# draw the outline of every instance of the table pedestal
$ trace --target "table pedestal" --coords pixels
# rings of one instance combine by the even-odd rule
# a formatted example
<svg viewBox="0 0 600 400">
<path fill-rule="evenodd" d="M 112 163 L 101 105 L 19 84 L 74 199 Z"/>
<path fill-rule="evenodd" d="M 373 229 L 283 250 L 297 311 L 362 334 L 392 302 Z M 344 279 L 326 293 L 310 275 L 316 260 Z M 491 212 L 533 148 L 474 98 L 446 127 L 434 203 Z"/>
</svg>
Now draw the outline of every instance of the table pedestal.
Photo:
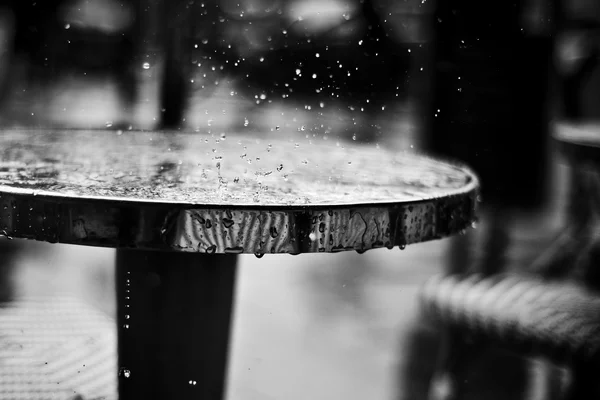
<svg viewBox="0 0 600 400">
<path fill-rule="evenodd" d="M 223 399 L 224 393 L 236 267 L 236 255 L 209 255 L 190 253 L 132 250 L 118 250 L 116 259 L 118 317 L 119 399 Z"/>
</svg>

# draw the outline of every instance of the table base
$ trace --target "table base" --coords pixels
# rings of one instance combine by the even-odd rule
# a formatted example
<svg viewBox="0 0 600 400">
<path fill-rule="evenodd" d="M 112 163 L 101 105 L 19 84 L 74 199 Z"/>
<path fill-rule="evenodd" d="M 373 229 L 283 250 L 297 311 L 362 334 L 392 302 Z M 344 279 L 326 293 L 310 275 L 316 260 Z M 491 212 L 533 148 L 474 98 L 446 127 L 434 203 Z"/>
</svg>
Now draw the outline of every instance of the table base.
<svg viewBox="0 0 600 400">
<path fill-rule="evenodd" d="M 117 250 L 116 268 L 118 327 L 119 399 L 220 399 L 224 398 L 231 319 L 237 259 L 235 255 L 211 255 L 126 249 Z"/>
</svg>

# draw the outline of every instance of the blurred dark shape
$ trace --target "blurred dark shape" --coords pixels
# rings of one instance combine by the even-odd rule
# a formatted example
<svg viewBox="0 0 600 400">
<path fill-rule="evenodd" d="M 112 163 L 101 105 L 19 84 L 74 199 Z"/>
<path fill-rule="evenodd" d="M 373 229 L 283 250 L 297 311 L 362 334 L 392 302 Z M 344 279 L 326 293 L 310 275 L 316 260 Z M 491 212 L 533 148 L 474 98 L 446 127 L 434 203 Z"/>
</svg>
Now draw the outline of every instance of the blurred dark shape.
<svg viewBox="0 0 600 400">
<path fill-rule="evenodd" d="M 569 367 L 571 381 L 566 386 L 554 365 L 546 365 L 537 388 L 552 398 L 596 398 L 600 390 L 593 372 L 598 368 L 598 332 L 597 303 L 599 246 L 598 241 L 598 169 L 581 155 L 568 158 L 571 165 L 570 185 L 565 228 L 548 249 L 534 249 L 539 257 L 532 263 L 522 258 L 512 267 L 504 257 L 515 244 L 509 228 L 519 209 L 534 210 L 543 204 L 544 191 L 536 183 L 544 178 L 543 151 L 548 121 L 544 102 L 547 65 L 554 65 L 559 108 L 554 117 L 577 123 L 598 117 L 599 37 L 600 6 L 597 2 L 563 1 L 485 4 L 489 13 L 507 21 L 515 21 L 510 6 L 536 10 L 548 24 L 530 24 L 538 18 L 521 18 L 521 25 L 479 18 L 476 11 L 453 7 L 438 17 L 439 27 L 449 20 L 460 36 L 442 45 L 442 59 L 448 63 L 438 71 L 437 101 L 434 139 L 448 132 L 448 137 L 442 144 L 449 147 L 449 155 L 469 160 L 482 177 L 485 203 L 482 223 L 487 233 L 481 260 L 473 257 L 473 241 L 480 233 L 472 233 L 454 242 L 445 276 L 433 290 L 425 291 L 425 309 L 434 312 L 445 327 L 441 356 L 429 398 L 463 399 L 485 397 L 491 386 L 517 371 L 522 371 L 508 380 L 506 387 L 512 393 L 502 398 L 524 398 L 531 389 L 532 372 L 522 368 L 530 362 L 525 357 L 543 357 Z M 478 107 L 465 102 L 461 94 L 478 89 Z M 490 365 L 501 366 L 498 371 L 475 378 L 474 373 Z M 513 354 L 501 361 L 495 358 L 500 348 Z M 547 63 L 550 43 L 555 46 L 554 63 Z M 456 146 L 470 147 L 481 154 L 471 155 Z M 450 107 L 449 94 L 458 88 L 453 100 L 456 107 Z M 521 274 L 498 274 L 513 267 Z M 453 22 L 462 14 L 467 15 L 456 27 Z M 442 155 L 444 148 L 435 143 L 434 148 Z M 469 84 L 451 83 L 459 77 Z M 478 139 L 472 127 L 480 128 Z M 457 126 L 467 131 L 456 133 Z M 473 48 L 481 54 L 470 54 Z M 451 139 L 458 139 L 453 148 Z"/>
<path fill-rule="evenodd" d="M 557 2 L 556 8 L 557 32 L 555 54 L 554 61 L 560 85 L 560 94 L 561 114 L 567 120 L 575 121 L 587 118 L 596 118 L 600 117 L 599 107 L 600 95 L 593 80 L 594 76 L 598 77 L 600 73 L 600 6 L 591 3 L 586 9 L 574 6 L 582 2 Z"/>
<path fill-rule="evenodd" d="M 6 238 L 2 238 L 0 241 L 0 307 L 5 303 L 9 302 L 15 297 L 15 288 L 13 284 L 13 279 L 15 267 L 15 261 L 22 247 L 20 244 L 10 241 Z"/>
<path fill-rule="evenodd" d="M 515 207 L 524 208 L 538 207 L 544 200 L 546 177 L 546 147 L 548 132 L 548 94 L 552 43 L 550 35 L 531 34 L 521 23 L 521 16 L 528 1 L 459 2 L 439 2 L 435 32 L 437 41 L 435 63 L 436 70 L 433 108 L 430 116 L 433 120 L 429 147 L 435 154 L 460 160 L 472 166 L 481 178 L 485 204 L 506 208 Z"/>
<path fill-rule="evenodd" d="M 591 138 L 598 136 L 597 127 L 587 124 L 600 118 L 600 27 L 600 2 L 584 0 L 557 2 L 557 30 L 554 62 L 560 86 L 560 116 L 566 123 L 562 128 L 572 128 L 587 130 Z M 583 154 L 584 146 L 580 146 L 575 152 L 567 151 L 565 155 L 569 166 L 569 187 L 565 226 L 552 244 L 540 257 L 537 263 L 545 272 L 555 277 L 569 277 L 585 283 L 589 287 L 597 291 L 600 287 L 600 276 L 597 266 L 600 259 L 600 242 L 597 234 L 598 230 L 600 173 L 597 164 L 591 163 Z M 595 146 L 590 146 L 588 150 L 593 151 Z"/>
<path fill-rule="evenodd" d="M 483 201 L 479 229 L 452 240 L 444 273 L 465 276 L 476 272 L 485 276 L 497 274 L 509 268 L 507 254 L 514 245 L 511 228 L 519 210 L 538 211 L 547 203 L 546 186 L 548 179 L 547 147 L 549 130 L 552 36 L 554 22 L 552 4 L 546 0 L 528 0 L 512 1 L 499 0 L 495 1 L 437 1 L 434 32 L 434 73 L 432 96 L 428 113 L 430 120 L 426 149 L 437 156 L 464 162 L 471 166 L 481 179 Z M 437 370 L 416 378 L 432 382 L 428 391 L 409 383 L 416 377 L 409 371 L 402 371 L 402 384 L 421 392 L 408 394 L 414 398 L 493 398 L 520 398 L 525 395 L 528 384 L 526 362 L 519 357 L 474 346 L 459 333 L 444 331 L 441 338 L 442 348 L 438 354 L 421 354 L 434 364 L 439 356 Z M 416 326 L 412 334 L 411 343 L 440 340 L 437 332 Z M 493 393 L 489 390 L 504 381 L 504 390 Z M 477 374 L 486 369 L 490 374 Z"/>
<path fill-rule="evenodd" d="M 189 94 L 191 70 L 200 68 L 207 76 L 201 83 L 207 98 L 223 76 L 234 78 L 239 95 L 260 102 L 278 100 L 318 109 L 330 100 L 342 103 L 351 110 L 371 118 L 385 111 L 386 105 L 405 99 L 411 50 L 417 44 L 400 42 L 394 32 L 394 27 L 383 18 L 384 9 L 377 6 L 374 0 L 365 1 L 348 4 L 346 13 L 325 8 L 324 12 L 328 17 L 314 18 L 318 12 L 305 16 L 299 15 L 292 21 L 282 10 L 282 2 L 274 2 L 265 9 L 260 4 L 250 10 L 265 10 L 261 12 L 236 13 L 229 2 L 212 1 L 181 5 L 165 14 L 169 22 L 166 67 L 162 95 L 163 112 L 162 126 L 167 127 L 179 126 Z M 361 132 L 364 138 L 373 139 L 373 132 Z"/>
<path fill-rule="evenodd" d="M 136 101 L 136 75 L 134 71 L 138 48 L 137 9 L 138 5 L 137 0 L 93 2 L 81 0 L 57 0 L 37 1 L 4 0 L 0 5 L 0 11 L 6 16 L 3 20 L 8 37 L 3 46 L 8 68 L 1 80 L 0 93 L 4 101 L 9 94 L 12 81 L 17 69 L 26 67 L 26 81 L 34 87 L 45 87 L 61 77 L 76 75 L 88 79 L 110 76 L 117 80 L 117 84 L 124 107 L 130 107 Z"/>
</svg>

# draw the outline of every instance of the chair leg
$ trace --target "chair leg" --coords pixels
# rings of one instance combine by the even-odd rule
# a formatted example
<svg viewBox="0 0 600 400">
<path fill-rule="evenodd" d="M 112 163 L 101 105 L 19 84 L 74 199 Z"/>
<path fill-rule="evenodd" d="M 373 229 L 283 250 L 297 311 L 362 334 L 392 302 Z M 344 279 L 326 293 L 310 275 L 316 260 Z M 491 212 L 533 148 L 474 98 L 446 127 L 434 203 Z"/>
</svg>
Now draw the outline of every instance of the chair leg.
<svg viewBox="0 0 600 400">
<path fill-rule="evenodd" d="M 460 332 L 447 326 L 444 330 L 437 370 L 437 371 L 432 381 L 429 394 L 429 400 L 455 400 L 462 399 L 466 390 L 467 378 L 467 373 L 470 363 L 470 356 L 473 352 L 471 347 L 462 336 Z"/>
<path fill-rule="evenodd" d="M 398 385 L 396 394 L 394 398 L 397 400 L 427 400 L 428 396 L 434 376 L 436 365 L 439 355 L 441 337 L 441 333 L 437 326 L 433 324 L 422 315 L 418 315 L 411 328 L 401 342 L 402 350 L 402 356 L 398 371 Z"/>
<path fill-rule="evenodd" d="M 564 399 L 566 384 L 566 380 L 567 372 L 565 368 L 558 366 L 546 358 L 535 358 L 530 360 L 529 365 L 529 388 L 526 399 L 531 400 L 560 400 Z"/>
<path fill-rule="evenodd" d="M 507 256 L 511 243 L 511 236 L 510 227 L 511 217 L 510 212 L 499 207 L 491 209 L 488 221 L 488 234 L 484 244 L 483 256 L 480 264 L 475 266 L 477 272 L 487 276 L 497 274 L 505 271 L 507 266 Z"/>
<path fill-rule="evenodd" d="M 495 342 L 483 337 L 472 339 L 465 330 L 446 327 L 437 372 L 432 382 L 429 394 L 429 400 L 469 400 L 473 399 L 502 400 L 508 399 L 515 400 L 529 399 L 528 395 L 532 382 L 529 369 L 529 360 L 503 348 L 496 346 Z"/>
</svg>

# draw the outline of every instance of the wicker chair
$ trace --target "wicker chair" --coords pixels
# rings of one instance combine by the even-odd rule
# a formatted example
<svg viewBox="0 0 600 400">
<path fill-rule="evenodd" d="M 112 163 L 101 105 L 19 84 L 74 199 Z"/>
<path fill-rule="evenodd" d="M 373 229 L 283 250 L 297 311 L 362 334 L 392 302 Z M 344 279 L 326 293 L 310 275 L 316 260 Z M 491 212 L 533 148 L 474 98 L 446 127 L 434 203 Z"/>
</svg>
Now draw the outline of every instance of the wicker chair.
<svg viewBox="0 0 600 400">
<path fill-rule="evenodd" d="M 469 355 L 487 348 L 503 349 L 522 356 L 541 357 L 569 368 L 571 379 L 561 396 L 568 399 L 600 398 L 600 383 L 597 377 L 600 363 L 600 126 L 557 125 L 558 143 L 571 166 L 571 187 L 566 227 L 548 249 L 528 269 L 529 273 L 509 273 L 491 269 L 482 273 L 453 273 L 436 276 L 427 281 L 421 293 L 423 312 L 445 327 L 446 343 L 438 370 L 438 382 L 444 382 L 445 391 L 434 393 L 435 398 L 460 399 L 469 389 L 464 377 L 471 361 Z"/>
</svg>

